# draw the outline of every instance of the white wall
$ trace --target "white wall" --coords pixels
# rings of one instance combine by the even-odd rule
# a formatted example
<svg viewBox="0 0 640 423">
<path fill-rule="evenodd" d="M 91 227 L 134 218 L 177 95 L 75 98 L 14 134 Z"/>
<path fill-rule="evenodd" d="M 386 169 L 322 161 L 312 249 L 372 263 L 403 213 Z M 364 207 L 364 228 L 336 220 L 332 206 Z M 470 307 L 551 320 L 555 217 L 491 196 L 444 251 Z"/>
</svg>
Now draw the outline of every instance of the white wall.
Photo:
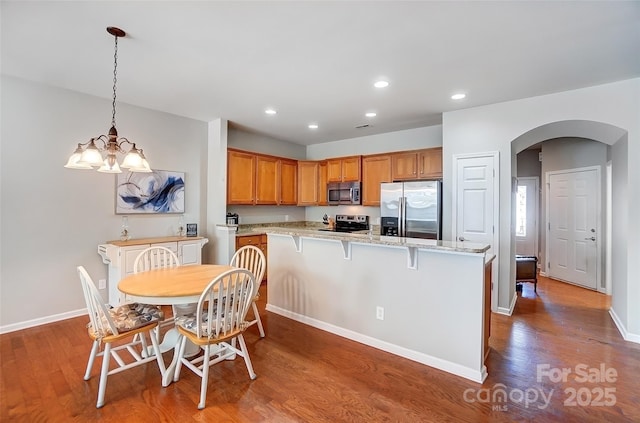
<svg viewBox="0 0 640 423">
<path fill-rule="evenodd" d="M 355 138 L 340 140 L 327 143 L 317 144 L 307 146 L 306 156 L 308 160 L 320 160 L 328 158 L 355 155 L 364 155 L 426 148 L 442 146 L 442 125 L 435 125 L 433 126 L 423 127 Z"/>
<path fill-rule="evenodd" d="M 228 248 L 229 241 L 227 231 L 219 232 L 216 225 L 226 223 L 227 152 L 228 130 L 228 122 L 224 119 L 217 119 L 208 123 L 207 153 L 206 160 L 202 164 L 201 174 L 202 180 L 206 182 L 206 194 L 201 200 L 201 207 L 206 218 L 206 232 L 210 242 L 203 248 L 203 262 L 215 264 L 216 263 L 229 263 Z"/>
<path fill-rule="evenodd" d="M 533 150 L 526 150 L 521 152 L 517 154 L 517 177 L 538 177 L 542 182 L 541 173 L 541 163 L 539 157 L 540 149 Z"/>
<path fill-rule="evenodd" d="M 515 292 L 511 269 L 514 250 L 511 237 L 511 179 L 515 165 L 515 154 L 527 145 L 512 145 L 512 141 L 541 126 L 557 121 L 589 121 L 611 125 L 628 133 L 628 146 L 627 159 L 629 163 L 624 183 L 628 185 L 627 203 L 614 198 L 614 209 L 628 217 L 624 236 L 619 236 L 614 228 L 613 251 L 626 256 L 628 264 L 614 277 L 612 307 L 619 317 L 622 324 L 630 334 L 640 337 L 640 308 L 636 306 L 640 301 L 640 268 L 632 265 L 640 260 L 640 237 L 630 235 L 640 233 L 640 221 L 634 217 L 640 209 L 640 167 L 630 161 L 640 156 L 640 78 L 598 86 L 446 113 L 443 117 L 444 213 L 445 238 L 451 236 L 451 211 L 452 197 L 446 183 L 452 179 L 453 155 L 457 154 L 496 151 L 500 151 L 500 203 L 499 290 L 498 297 L 499 307 L 509 307 Z M 563 136 L 577 136 L 589 138 L 612 144 L 617 140 L 606 139 L 607 134 L 594 133 L 591 137 L 575 133 L 567 126 L 565 134 L 558 131 L 541 139 L 532 140 L 528 145 L 547 139 Z M 623 292 L 626 287 L 626 295 L 615 296 L 617 292 Z"/>
<path fill-rule="evenodd" d="M 62 167 L 78 144 L 109 130 L 112 101 L 2 76 L 1 119 L 1 186 L 0 331 L 6 330 L 19 322 L 43 323 L 39 319 L 53 319 L 86 308 L 75 267 L 83 264 L 96 281 L 107 276 L 107 268 L 97 252 L 97 245 L 119 237 L 121 217 L 114 214 L 115 176 L 86 170 L 73 170 Z M 138 143 L 154 169 L 185 171 L 185 222 L 199 223 L 200 232 L 205 227 L 200 200 L 204 193 L 201 175 L 202 157 L 206 157 L 207 123 L 192 120 L 123 104 L 117 104 L 117 127 L 120 135 Z M 132 237 L 164 236 L 175 234 L 179 215 L 139 215 L 128 217 Z"/>
<path fill-rule="evenodd" d="M 281 157 L 303 160 L 306 158 L 306 147 L 302 145 L 292 143 L 287 141 L 276 139 L 266 136 L 252 133 L 239 129 L 233 127 L 233 125 L 229 125 L 228 134 L 228 147 L 259 153 Z"/>
</svg>

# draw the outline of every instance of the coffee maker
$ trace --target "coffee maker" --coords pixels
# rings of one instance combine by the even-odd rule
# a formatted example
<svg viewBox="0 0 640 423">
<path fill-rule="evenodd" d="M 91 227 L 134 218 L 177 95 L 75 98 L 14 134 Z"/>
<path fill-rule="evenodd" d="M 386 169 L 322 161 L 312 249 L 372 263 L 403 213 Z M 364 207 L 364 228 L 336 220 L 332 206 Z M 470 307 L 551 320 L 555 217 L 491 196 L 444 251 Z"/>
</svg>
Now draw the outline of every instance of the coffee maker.
<svg viewBox="0 0 640 423">
<path fill-rule="evenodd" d="M 226 220 L 226 224 L 229 225 L 238 225 L 239 221 L 239 217 L 237 213 L 227 213 Z"/>
</svg>

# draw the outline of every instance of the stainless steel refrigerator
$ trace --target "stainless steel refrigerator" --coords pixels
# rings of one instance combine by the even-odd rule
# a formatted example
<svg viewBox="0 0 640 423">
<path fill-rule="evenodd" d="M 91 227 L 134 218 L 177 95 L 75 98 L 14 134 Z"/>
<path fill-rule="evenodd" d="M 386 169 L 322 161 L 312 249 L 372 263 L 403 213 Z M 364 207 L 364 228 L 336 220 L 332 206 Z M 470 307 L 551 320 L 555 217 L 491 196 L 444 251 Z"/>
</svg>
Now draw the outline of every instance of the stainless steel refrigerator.
<svg viewBox="0 0 640 423">
<path fill-rule="evenodd" d="M 381 183 L 381 235 L 420 238 L 442 240 L 442 211 L 441 207 L 442 197 L 442 181 L 428 181 Z"/>
</svg>

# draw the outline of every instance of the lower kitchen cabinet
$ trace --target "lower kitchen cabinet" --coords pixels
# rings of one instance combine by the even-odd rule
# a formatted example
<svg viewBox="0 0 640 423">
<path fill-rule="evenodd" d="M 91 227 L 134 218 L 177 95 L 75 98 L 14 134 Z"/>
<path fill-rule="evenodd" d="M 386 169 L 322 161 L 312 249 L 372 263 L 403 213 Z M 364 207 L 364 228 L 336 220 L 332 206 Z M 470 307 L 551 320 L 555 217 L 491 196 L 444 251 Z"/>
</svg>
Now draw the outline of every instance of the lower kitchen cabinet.
<svg viewBox="0 0 640 423">
<path fill-rule="evenodd" d="M 240 248 L 247 245 L 252 245 L 259 248 L 265 256 L 265 270 L 263 278 L 261 282 L 266 282 L 267 278 L 266 264 L 267 254 L 267 234 L 259 234 L 257 235 L 246 235 L 236 236 L 236 251 Z"/>
</svg>

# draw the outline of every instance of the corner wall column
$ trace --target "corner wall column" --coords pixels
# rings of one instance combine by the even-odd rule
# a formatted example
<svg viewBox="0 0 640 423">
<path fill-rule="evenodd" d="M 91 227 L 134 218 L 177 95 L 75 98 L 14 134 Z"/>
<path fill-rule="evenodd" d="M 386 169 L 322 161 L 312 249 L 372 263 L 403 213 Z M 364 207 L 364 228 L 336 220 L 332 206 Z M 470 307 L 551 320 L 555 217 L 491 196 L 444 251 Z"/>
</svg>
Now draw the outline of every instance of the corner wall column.
<svg viewBox="0 0 640 423">
<path fill-rule="evenodd" d="M 208 237 L 213 238 L 215 241 L 210 244 L 205 254 L 206 264 L 227 263 L 221 260 L 216 224 L 225 224 L 226 208 L 226 184 L 227 150 L 228 121 L 224 119 L 217 119 L 208 123 L 207 161 L 206 172 L 203 179 L 206 181 L 206 230 Z M 224 250 L 222 254 L 228 254 Z"/>
</svg>

